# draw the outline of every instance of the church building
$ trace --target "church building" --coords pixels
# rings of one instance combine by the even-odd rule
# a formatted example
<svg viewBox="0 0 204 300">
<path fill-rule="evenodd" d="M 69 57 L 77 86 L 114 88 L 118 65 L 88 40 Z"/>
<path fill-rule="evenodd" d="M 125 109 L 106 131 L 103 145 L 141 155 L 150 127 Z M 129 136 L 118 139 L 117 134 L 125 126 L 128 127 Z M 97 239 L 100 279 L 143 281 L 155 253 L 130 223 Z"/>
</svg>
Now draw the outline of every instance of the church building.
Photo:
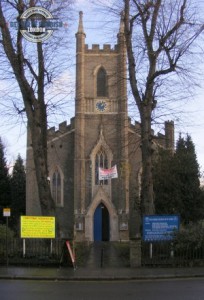
<svg viewBox="0 0 204 300">
<path fill-rule="evenodd" d="M 48 129 L 48 162 L 51 190 L 56 206 L 61 238 L 73 238 L 77 241 L 111 241 L 128 240 L 136 237 L 140 230 L 139 226 L 140 222 L 139 205 L 141 168 L 140 129 L 140 123 L 132 124 L 128 114 L 126 51 L 123 21 L 121 21 L 117 37 L 117 43 L 113 48 L 107 44 L 101 48 L 95 44 L 90 48 L 84 43 L 86 37 L 83 26 L 83 15 L 80 11 L 78 30 L 76 34 L 76 73 L 75 114 L 68 125 L 65 121 L 60 124 L 58 129 L 52 128 Z M 41 215 L 40 205 L 39 205 L 32 153 L 28 135 L 27 158 L 27 181 L 27 215 Z M 154 142 L 165 148 L 174 149 L 174 123 L 169 121 L 164 123 L 164 134 L 155 136 Z M 117 165 L 118 178 L 99 180 L 99 167 L 108 169 Z"/>
</svg>

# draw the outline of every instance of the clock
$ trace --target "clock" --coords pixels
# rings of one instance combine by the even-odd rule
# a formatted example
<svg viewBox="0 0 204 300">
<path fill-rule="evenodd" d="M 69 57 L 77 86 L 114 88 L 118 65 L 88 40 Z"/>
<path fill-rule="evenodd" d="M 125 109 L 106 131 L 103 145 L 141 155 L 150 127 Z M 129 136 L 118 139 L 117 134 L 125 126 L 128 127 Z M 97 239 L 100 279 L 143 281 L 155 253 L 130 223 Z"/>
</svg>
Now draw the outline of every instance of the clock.
<svg viewBox="0 0 204 300">
<path fill-rule="evenodd" d="M 104 112 L 107 108 L 107 104 L 105 100 L 99 100 L 101 101 L 97 101 L 96 104 L 96 110 L 100 112 Z"/>
</svg>

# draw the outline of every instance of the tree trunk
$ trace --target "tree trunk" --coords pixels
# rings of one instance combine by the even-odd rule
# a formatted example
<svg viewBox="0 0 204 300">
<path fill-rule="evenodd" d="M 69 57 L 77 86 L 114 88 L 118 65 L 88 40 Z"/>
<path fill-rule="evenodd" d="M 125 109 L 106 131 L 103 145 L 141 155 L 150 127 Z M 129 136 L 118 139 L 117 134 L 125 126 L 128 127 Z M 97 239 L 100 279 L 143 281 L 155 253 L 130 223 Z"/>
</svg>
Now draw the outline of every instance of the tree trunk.
<svg viewBox="0 0 204 300">
<path fill-rule="evenodd" d="M 140 113 L 141 115 L 141 140 L 142 162 L 142 180 L 141 185 L 142 183 L 141 190 L 141 209 L 142 215 L 146 214 L 147 215 L 153 214 L 154 212 L 154 200 L 153 183 L 152 168 L 153 150 L 152 146 L 153 140 L 152 142 L 151 125 L 151 109 L 147 106 L 144 107 Z"/>
<path fill-rule="evenodd" d="M 55 215 L 55 206 L 51 194 L 50 187 L 48 179 L 47 156 L 47 140 L 43 133 L 47 130 L 46 124 L 46 120 L 42 121 L 41 114 L 36 112 L 33 117 L 32 121 L 28 120 L 28 125 L 31 135 L 31 139 L 33 151 L 33 154 L 35 169 L 36 178 L 37 182 L 39 197 L 42 213 L 44 215 Z"/>
<path fill-rule="evenodd" d="M 44 215 L 55 215 L 55 206 L 51 195 L 49 183 L 47 179 L 48 178 L 47 155 L 47 117 L 46 106 L 44 96 L 44 90 L 45 84 L 44 80 L 45 72 L 44 63 L 43 48 L 41 43 L 37 43 L 37 54 L 38 58 L 37 63 L 38 68 L 37 72 L 24 55 L 22 39 L 23 38 L 19 30 L 17 34 L 17 46 L 15 50 L 11 35 L 3 13 L 1 3 L 0 4 L 0 24 L 2 36 L 2 43 L 4 50 L 13 70 L 21 92 L 23 99 L 28 122 L 28 126 L 30 131 L 32 144 L 36 178 L 38 187 L 39 199 L 43 216 Z M 30 84 L 30 78 L 33 78 L 33 82 L 36 82 L 37 90 L 32 87 L 36 85 Z M 22 6 L 18 6 L 19 17 L 22 14 L 23 10 Z M 26 69 L 30 71 L 30 77 L 26 78 Z"/>
</svg>

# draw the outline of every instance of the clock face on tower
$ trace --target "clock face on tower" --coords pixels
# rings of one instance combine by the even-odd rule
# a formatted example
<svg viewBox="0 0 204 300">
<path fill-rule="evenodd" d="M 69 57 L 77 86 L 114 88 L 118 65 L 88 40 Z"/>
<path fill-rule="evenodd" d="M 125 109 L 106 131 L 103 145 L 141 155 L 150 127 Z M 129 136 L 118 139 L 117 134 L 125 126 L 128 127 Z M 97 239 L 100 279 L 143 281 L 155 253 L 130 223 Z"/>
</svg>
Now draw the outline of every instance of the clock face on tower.
<svg viewBox="0 0 204 300">
<path fill-rule="evenodd" d="M 99 100 L 101 101 L 97 101 L 96 104 L 96 110 L 100 112 L 104 112 L 107 108 L 107 104 L 105 100 Z"/>
</svg>

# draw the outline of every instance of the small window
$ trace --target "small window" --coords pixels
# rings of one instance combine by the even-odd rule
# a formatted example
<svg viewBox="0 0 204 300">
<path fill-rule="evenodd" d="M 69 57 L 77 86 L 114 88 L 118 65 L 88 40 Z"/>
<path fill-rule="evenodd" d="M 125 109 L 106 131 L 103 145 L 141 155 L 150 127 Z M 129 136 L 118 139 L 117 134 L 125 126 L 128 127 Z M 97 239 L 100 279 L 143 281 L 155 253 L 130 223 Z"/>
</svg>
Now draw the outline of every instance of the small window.
<svg viewBox="0 0 204 300">
<path fill-rule="evenodd" d="M 61 194 L 62 187 L 61 178 L 60 174 L 58 170 L 57 170 L 53 173 L 52 180 L 52 195 L 53 199 L 55 202 L 56 206 L 62 206 L 62 192 Z"/>
<path fill-rule="evenodd" d="M 107 85 L 106 82 L 107 84 L 106 76 L 107 78 L 106 74 L 106 70 L 105 72 L 104 68 L 100 68 L 97 74 L 97 96 L 100 97 L 107 97 Z"/>
<path fill-rule="evenodd" d="M 100 150 L 97 154 L 95 160 L 95 184 L 98 185 L 106 185 L 108 184 L 108 180 L 99 180 L 99 167 L 106 169 L 108 168 L 108 162 L 107 157 L 103 150 Z"/>
</svg>

